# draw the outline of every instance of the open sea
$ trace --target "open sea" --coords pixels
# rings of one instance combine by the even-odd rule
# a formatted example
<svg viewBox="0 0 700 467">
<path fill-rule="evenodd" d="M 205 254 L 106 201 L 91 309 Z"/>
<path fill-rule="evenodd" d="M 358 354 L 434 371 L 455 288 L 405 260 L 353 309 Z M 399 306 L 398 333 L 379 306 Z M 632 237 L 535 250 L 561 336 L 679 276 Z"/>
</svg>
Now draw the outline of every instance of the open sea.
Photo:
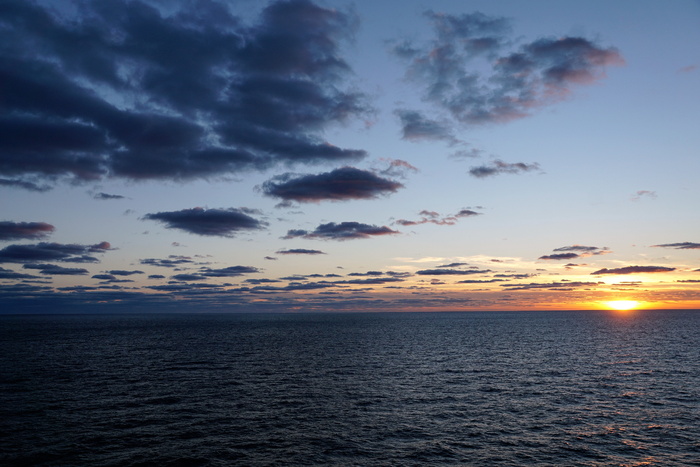
<svg viewBox="0 0 700 467">
<path fill-rule="evenodd" d="M 545 466 L 700 466 L 700 311 L 588 312 L 529 312 L 169 315 L 86 315 L 0 316 L 0 465 L 90 466 L 191 465 L 291 466 L 295 465 L 402 466 L 406 465 Z"/>
</svg>

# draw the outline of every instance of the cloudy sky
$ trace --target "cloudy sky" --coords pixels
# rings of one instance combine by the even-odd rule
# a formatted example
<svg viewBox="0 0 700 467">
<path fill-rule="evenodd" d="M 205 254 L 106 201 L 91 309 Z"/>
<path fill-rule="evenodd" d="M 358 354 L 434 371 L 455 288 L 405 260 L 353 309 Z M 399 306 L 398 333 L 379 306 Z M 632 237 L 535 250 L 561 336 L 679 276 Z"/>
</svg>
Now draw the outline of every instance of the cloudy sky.
<svg viewBox="0 0 700 467">
<path fill-rule="evenodd" d="M 5 0 L 0 3 L 0 306 L 2 312 L 177 311 L 337 311 L 595 309 L 615 300 L 633 300 L 648 308 L 700 308 L 700 156 L 700 30 L 698 1 L 397 1 L 359 2 L 334 1 L 101 0 L 51 1 Z"/>
</svg>

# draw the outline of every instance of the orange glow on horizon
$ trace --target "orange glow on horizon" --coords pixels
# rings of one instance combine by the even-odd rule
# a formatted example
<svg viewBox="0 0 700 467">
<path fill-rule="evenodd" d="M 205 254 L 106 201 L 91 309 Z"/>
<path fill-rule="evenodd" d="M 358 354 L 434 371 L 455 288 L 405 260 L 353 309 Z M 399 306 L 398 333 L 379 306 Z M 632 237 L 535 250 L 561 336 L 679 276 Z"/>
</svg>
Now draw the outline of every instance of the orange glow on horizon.
<svg viewBox="0 0 700 467">
<path fill-rule="evenodd" d="M 636 309 L 640 306 L 640 302 L 632 300 L 614 300 L 612 301 L 608 301 L 604 302 L 606 306 L 614 310 L 621 311 L 626 311 Z"/>
</svg>

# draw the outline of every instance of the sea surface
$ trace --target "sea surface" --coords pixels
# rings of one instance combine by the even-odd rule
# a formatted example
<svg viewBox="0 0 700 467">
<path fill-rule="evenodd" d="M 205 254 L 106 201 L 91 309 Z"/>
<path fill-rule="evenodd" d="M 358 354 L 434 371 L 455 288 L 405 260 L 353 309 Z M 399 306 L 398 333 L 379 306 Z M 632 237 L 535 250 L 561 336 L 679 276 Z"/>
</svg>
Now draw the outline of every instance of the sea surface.
<svg viewBox="0 0 700 467">
<path fill-rule="evenodd" d="M 700 311 L 538 312 L 307 314 L 0 316 L 0 465 L 130 466 L 135 465 L 303 465 L 648 466 L 700 465 Z"/>
</svg>

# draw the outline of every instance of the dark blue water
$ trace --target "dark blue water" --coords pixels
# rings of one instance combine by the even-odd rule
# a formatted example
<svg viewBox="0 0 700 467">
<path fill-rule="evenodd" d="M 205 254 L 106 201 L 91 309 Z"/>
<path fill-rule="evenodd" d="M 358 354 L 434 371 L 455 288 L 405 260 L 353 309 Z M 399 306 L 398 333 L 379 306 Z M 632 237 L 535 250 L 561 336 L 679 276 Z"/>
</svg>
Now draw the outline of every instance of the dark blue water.
<svg viewBox="0 0 700 467">
<path fill-rule="evenodd" d="M 700 465 L 700 311 L 647 311 L 630 313 L 588 312 L 388 314 L 31 316 L 0 316 L 0 465 L 625 465 Z"/>
</svg>

